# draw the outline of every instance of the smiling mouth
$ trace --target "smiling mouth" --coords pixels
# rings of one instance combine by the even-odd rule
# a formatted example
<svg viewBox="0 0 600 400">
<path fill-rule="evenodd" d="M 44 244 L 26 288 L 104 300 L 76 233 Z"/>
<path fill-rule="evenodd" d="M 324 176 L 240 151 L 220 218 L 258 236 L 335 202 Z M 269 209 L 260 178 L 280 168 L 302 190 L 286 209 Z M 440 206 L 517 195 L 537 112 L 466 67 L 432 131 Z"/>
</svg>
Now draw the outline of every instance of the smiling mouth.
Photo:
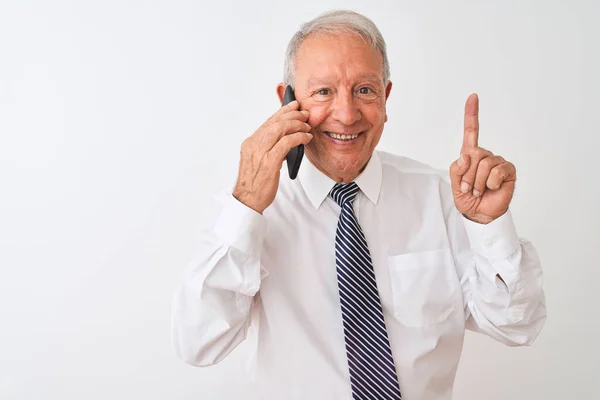
<svg viewBox="0 0 600 400">
<path fill-rule="evenodd" d="M 327 131 L 323 131 L 324 134 L 334 139 L 344 141 L 348 141 L 356 139 L 362 132 L 355 133 L 351 134 L 341 134 Z"/>
</svg>

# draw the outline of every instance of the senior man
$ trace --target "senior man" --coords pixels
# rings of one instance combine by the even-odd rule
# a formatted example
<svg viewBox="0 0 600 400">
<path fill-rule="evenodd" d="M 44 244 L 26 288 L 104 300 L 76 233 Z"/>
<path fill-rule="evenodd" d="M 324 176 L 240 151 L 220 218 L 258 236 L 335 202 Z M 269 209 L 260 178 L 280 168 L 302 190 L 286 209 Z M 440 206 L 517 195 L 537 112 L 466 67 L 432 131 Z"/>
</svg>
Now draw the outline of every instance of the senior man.
<svg viewBox="0 0 600 400">
<path fill-rule="evenodd" d="M 515 165 L 478 146 L 478 96 L 472 95 L 466 100 L 463 143 L 458 160 L 451 165 L 449 177 L 417 161 L 375 150 L 387 120 L 386 101 L 392 91 L 385 43 L 377 27 L 365 16 L 348 11 L 328 12 L 303 25 L 290 42 L 286 55 L 284 81 L 276 87 L 281 102 L 287 84 L 293 85 L 297 100 L 279 109 L 243 143 L 237 183 L 233 191 L 218 197 L 219 210 L 198 246 L 198 256 L 187 271 L 173 301 L 172 338 L 177 355 L 191 365 L 206 366 L 219 362 L 247 337 L 252 343 L 251 371 L 258 400 L 299 399 L 450 399 L 466 329 L 476 330 L 510 346 L 531 344 L 542 329 L 546 316 L 539 258 L 530 243 L 517 237 L 509 209 L 516 181 Z M 306 157 L 295 180 L 279 172 L 288 150 L 304 143 Z"/>
</svg>

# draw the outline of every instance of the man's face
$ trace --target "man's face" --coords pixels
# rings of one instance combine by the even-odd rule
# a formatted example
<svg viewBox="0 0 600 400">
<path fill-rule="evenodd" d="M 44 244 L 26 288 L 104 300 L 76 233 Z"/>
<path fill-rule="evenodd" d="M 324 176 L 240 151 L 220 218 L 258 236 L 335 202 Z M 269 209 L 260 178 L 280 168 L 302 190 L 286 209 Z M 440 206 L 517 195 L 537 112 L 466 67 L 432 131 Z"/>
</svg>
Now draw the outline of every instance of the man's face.
<svg viewBox="0 0 600 400">
<path fill-rule="evenodd" d="M 379 51 L 365 43 L 358 35 L 349 34 L 332 36 L 319 34 L 307 37 L 298 50 L 295 67 L 295 94 L 301 109 L 310 111 L 308 123 L 312 126 L 313 139 L 305 148 L 306 155 L 315 166 L 334 180 L 347 182 L 353 180 L 362 170 L 370 158 L 380 138 L 387 118 L 385 106 L 391 87 L 391 81 L 385 88 L 383 78 L 383 58 Z M 282 95 L 283 84 L 277 89 Z"/>
</svg>

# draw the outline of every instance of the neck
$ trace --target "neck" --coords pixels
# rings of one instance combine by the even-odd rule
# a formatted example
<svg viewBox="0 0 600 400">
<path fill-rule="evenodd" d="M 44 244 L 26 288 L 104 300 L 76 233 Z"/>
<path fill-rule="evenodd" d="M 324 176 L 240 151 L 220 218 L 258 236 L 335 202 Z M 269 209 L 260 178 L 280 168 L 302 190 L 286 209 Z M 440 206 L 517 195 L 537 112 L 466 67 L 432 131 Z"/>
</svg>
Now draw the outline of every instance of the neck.
<svg viewBox="0 0 600 400">
<path fill-rule="evenodd" d="M 370 159 L 361 167 L 359 171 L 346 174 L 342 173 L 328 171 L 322 167 L 322 166 L 319 162 L 315 160 L 309 152 L 305 152 L 305 157 L 310 161 L 312 165 L 325 175 L 332 179 L 337 183 L 349 183 L 355 180 L 365 168 L 368 163 Z"/>
</svg>

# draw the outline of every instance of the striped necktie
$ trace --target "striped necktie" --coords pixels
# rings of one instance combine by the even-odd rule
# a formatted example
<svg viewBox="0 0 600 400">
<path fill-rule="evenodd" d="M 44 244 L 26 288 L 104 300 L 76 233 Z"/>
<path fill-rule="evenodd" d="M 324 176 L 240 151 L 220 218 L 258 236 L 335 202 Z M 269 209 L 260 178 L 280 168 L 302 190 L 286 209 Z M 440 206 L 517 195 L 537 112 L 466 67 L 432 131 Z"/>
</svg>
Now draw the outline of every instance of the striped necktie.
<svg viewBox="0 0 600 400">
<path fill-rule="evenodd" d="M 341 305 L 346 348 L 353 398 L 357 400 L 385 399 L 401 400 L 400 390 L 387 333 L 370 254 L 365 237 L 353 211 L 353 202 L 359 190 L 355 181 L 348 184 L 336 184 L 329 194 L 341 207 L 341 213 L 337 227 L 335 251 L 339 293 Z"/>
</svg>

